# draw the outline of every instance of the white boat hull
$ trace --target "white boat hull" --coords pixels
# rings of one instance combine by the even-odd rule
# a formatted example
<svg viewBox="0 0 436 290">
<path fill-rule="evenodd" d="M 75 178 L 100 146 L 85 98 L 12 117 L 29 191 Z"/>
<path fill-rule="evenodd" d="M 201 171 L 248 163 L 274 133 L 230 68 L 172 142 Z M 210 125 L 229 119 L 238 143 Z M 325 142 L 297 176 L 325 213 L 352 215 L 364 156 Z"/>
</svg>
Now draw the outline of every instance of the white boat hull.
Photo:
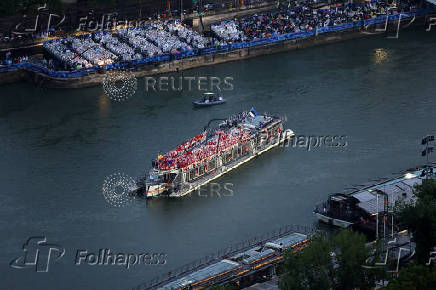
<svg viewBox="0 0 436 290">
<path fill-rule="evenodd" d="M 261 151 L 255 152 L 250 156 L 246 158 L 241 160 L 232 166 L 227 167 L 223 166 L 221 167 L 222 171 L 208 178 L 201 182 L 197 183 L 194 185 L 190 184 L 190 188 L 186 190 L 177 193 L 173 193 L 168 196 L 173 197 L 181 197 L 186 195 L 196 190 L 214 180 L 218 178 L 227 173 L 243 164 L 248 162 L 257 156 L 261 155 L 262 153 L 266 152 L 275 147 L 277 147 L 285 141 L 291 138 L 295 135 L 293 131 L 288 129 L 283 132 L 282 138 L 275 143 L 270 145 Z"/>
<path fill-rule="evenodd" d="M 343 228 L 347 228 L 353 225 L 353 223 L 351 222 L 346 221 L 338 219 L 331 218 L 327 216 L 323 215 L 319 213 L 315 213 L 319 221 L 339 227 Z"/>
</svg>

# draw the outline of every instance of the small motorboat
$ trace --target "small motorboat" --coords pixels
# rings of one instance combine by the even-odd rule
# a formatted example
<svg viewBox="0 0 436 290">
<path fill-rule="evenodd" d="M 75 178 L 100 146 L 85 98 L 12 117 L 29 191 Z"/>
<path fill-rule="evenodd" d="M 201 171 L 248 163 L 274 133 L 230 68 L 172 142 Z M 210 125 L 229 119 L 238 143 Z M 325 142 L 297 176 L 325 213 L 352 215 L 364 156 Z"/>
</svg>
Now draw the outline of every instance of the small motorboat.
<svg viewBox="0 0 436 290">
<path fill-rule="evenodd" d="M 200 107 L 216 105 L 225 103 L 227 101 L 220 96 L 214 93 L 208 92 L 209 93 L 204 93 L 203 98 L 203 100 L 198 101 L 194 101 L 193 104 L 195 106 Z"/>
</svg>

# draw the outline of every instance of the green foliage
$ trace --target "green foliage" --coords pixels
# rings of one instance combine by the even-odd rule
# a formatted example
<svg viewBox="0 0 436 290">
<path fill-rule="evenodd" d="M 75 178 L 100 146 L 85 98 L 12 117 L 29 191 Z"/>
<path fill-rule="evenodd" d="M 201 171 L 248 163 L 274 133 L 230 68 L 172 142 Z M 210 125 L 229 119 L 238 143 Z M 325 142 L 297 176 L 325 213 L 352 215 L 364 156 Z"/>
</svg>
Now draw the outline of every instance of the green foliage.
<svg viewBox="0 0 436 290">
<path fill-rule="evenodd" d="M 210 288 L 212 290 L 233 290 L 233 287 L 229 284 L 225 284 L 223 285 L 215 285 Z"/>
<path fill-rule="evenodd" d="M 330 238 L 322 237 L 319 236 L 314 238 L 308 247 L 298 254 L 293 254 L 292 251 L 287 251 L 284 256 L 284 264 L 282 268 L 283 275 L 279 283 L 280 289 L 353 289 L 357 288 L 364 289 L 368 289 L 375 286 L 375 281 L 384 276 L 384 272 L 379 269 L 364 268 L 366 261 L 371 255 L 370 248 L 365 247 L 366 241 L 365 235 L 349 230 L 343 230 L 336 235 Z"/>
<path fill-rule="evenodd" d="M 337 250 L 336 262 L 338 266 L 336 270 L 337 280 L 337 286 L 341 289 L 352 289 L 356 287 L 365 288 L 369 288 L 366 278 L 366 273 L 362 267 L 366 259 L 370 256 L 369 249 L 365 247 L 366 240 L 365 236 L 356 232 L 348 231 L 342 231 L 333 238 L 333 242 L 338 251 Z"/>
<path fill-rule="evenodd" d="M 291 250 L 285 252 L 283 269 L 285 273 L 282 277 L 279 283 L 279 289 L 285 289 L 327 289 L 331 288 L 332 284 L 334 270 L 331 260 L 332 245 L 330 241 L 320 237 L 315 237 L 307 248 L 298 255 L 294 255 Z"/>
<path fill-rule="evenodd" d="M 367 259 L 370 255 L 370 249 L 365 247 L 366 239 L 364 235 L 348 230 L 343 230 L 338 234 L 331 238 L 315 237 L 307 248 L 298 254 L 293 254 L 292 251 L 287 251 L 284 256 L 284 264 L 282 268 L 283 274 L 279 284 L 280 289 L 353 289 L 357 288 L 364 289 L 368 289 L 374 286 L 376 280 L 380 278 L 377 274 L 379 271 L 362 267 Z"/>
<path fill-rule="evenodd" d="M 386 289 L 389 290 L 430 290 L 435 289 L 436 281 L 436 270 L 434 269 L 432 270 L 428 267 L 421 265 L 413 265 L 403 269 L 399 272 L 399 276 L 389 283 Z"/>
<path fill-rule="evenodd" d="M 432 179 L 425 179 L 421 185 L 416 186 L 414 192 L 418 199 L 415 203 L 416 204 L 400 202 L 396 204 L 395 210 L 398 221 L 404 227 L 408 228 L 413 235 L 413 238 L 416 243 L 416 255 L 418 262 L 423 263 L 427 262 L 429 257 L 429 253 L 434 246 L 436 246 L 436 182 Z"/>
</svg>

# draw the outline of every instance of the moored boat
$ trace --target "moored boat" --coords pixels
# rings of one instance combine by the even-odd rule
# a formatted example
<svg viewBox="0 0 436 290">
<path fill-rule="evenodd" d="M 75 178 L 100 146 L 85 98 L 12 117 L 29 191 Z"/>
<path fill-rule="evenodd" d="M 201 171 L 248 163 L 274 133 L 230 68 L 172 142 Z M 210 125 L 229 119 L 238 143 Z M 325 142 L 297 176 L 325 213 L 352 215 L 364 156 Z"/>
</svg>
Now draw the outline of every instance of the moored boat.
<svg viewBox="0 0 436 290">
<path fill-rule="evenodd" d="M 375 231 L 378 226 L 383 223 L 392 225 L 392 220 L 387 217 L 392 215 L 392 209 L 397 201 L 412 202 L 416 199 L 413 190 L 414 186 L 422 182 L 422 173 L 423 169 L 388 180 L 378 184 L 366 186 L 360 189 L 357 189 L 349 193 L 337 193 L 330 196 L 327 201 L 317 205 L 313 212 L 319 221 L 325 223 L 339 227 L 346 228 L 351 227 L 358 230 L 369 233 Z"/>
<path fill-rule="evenodd" d="M 223 97 L 218 95 L 214 93 L 208 92 L 209 93 L 204 93 L 203 98 L 202 100 L 194 101 L 193 104 L 194 106 L 199 107 L 214 106 L 212 105 L 224 104 L 226 101 Z"/>
</svg>

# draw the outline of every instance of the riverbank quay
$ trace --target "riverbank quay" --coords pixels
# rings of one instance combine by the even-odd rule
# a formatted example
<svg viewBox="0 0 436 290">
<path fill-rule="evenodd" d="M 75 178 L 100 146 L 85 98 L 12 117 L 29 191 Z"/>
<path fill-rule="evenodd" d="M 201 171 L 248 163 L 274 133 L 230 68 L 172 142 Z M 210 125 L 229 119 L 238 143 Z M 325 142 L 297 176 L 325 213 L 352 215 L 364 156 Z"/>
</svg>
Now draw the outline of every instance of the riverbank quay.
<svg viewBox="0 0 436 290">
<path fill-rule="evenodd" d="M 294 50 L 352 39 L 377 35 L 387 33 L 392 29 L 396 30 L 399 23 L 408 27 L 412 25 L 425 25 L 428 16 L 436 12 L 435 7 L 411 12 L 379 17 L 374 19 L 339 25 L 301 32 L 285 34 L 247 42 L 235 43 L 217 47 L 191 50 L 177 55 L 169 54 L 126 62 L 121 62 L 104 66 L 96 66 L 91 68 L 72 71 L 53 71 L 46 68 L 26 63 L 3 67 L 0 67 L 0 84 L 15 82 L 24 80 L 32 82 L 39 86 L 54 88 L 78 88 L 95 86 L 102 83 L 108 71 L 115 70 L 128 70 L 133 72 L 136 77 L 141 77 L 179 71 L 233 61 L 246 59 L 263 55 Z M 385 31 L 379 27 L 390 27 Z"/>
<path fill-rule="evenodd" d="M 372 239 L 376 239 L 388 235 L 392 236 L 401 230 L 395 224 L 395 219 L 393 209 L 397 201 L 412 202 L 416 200 L 414 193 L 414 187 L 422 183 L 422 179 L 435 177 L 434 173 L 425 175 L 426 166 L 412 168 L 399 173 L 393 173 L 394 177 L 386 177 L 371 181 L 365 184 L 357 185 L 346 189 L 342 192 L 331 194 L 328 200 L 317 205 L 313 212 L 320 222 L 333 226 L 343 228 L 352 228 L 365 234 Z M 436 172 L 436 163 L 431 163 L 432 172 Z"/>
<path fill-rule="evenodd" d="M 205 10 L 201 12 L 202 16 L 202 21 L 205 26 L 205 30 L 210 30 L 210 24 L 215 22 L 256 13 L 272 10 L 277 7 L 277 1 L 266 0 L 268 1 L 255 2 L 239 7 L 227 7 L 222 8 L 217 6 L 212 9 Z M 32 37 L 23 39 L 13 40 L 6 42 L 0 42 L 0 53 L 2 52 L 13 51 L 42 46 L 45 41 L 62 38 L 70 36 L 79 36 L 87 31 L 76 31 L 77 27 L 72 26 L 72 31 L 62 31 L 62 36 L 50 34 L 52 35 L 44 37 Z M 185 21 L 193 23 L 194 29 L 198 29 L 198 23 L 200 22 L 199 11 L 195 11 L 192 13 L 183 15 Z M 147 18 L 145 19 L 140 19 L 134 20 L 144 24 L 150 24 L 157 19 L 150 20 Z M 106 11 L 101 11 L 103 18 L 116 13 L 116 11 L 108 10 Z M 180 15 L 171 14 L 167 16 L 166 20 L 176 20 Z M 9 26 L 13 27 L 12 23 L 20 21 L 18 17 L 14 15 L 13 20 L 9 20 Z M 312 5 L 315 7 L 319 7 L 320 3 L 327 6 L 328 2 L 320 2 Z M 79 18 L 71 22 L 80 22 Z"/>
<path fill-rule="evenodd" d="M 292 249 L 295 254 L 307 247 L 310 242 L 310 239 L 315 232 L 312 228 L 301 226 L 289 225 L 280 228 L 269 233 L 262 235 L 226 248 L 213 254 L 186 265 L 155 278 L 134 288 L 135 289 L 198 289 L 207 288 L 216 285 L 228 284 L 240 288 L 248 287 L 260 281 L 268 280 L 275 275 L 275 266 L 283 261 L 283 252 L 288 249 Z"/>
</svg>

